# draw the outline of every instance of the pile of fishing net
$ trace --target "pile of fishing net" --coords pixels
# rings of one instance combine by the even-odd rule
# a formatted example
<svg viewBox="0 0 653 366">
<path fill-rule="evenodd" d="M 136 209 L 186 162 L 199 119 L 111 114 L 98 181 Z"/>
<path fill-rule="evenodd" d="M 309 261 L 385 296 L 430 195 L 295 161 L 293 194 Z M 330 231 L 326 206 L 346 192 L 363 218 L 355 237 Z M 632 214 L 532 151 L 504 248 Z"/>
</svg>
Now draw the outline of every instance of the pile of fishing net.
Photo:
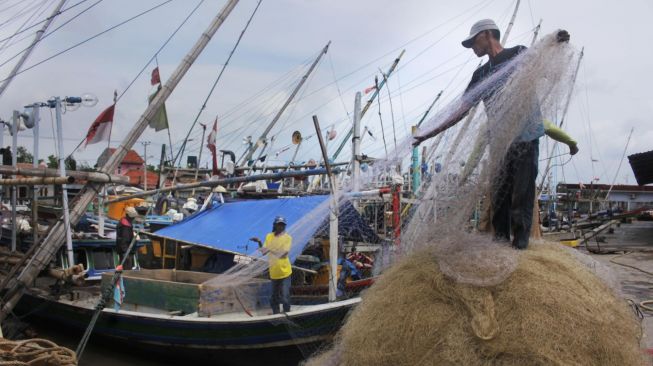
<svg viewBox="0 0 653 366">
<path fill-rule="evenodd" d="M 43 339 L 31 339 L 19 341 L 14 341 L 2 338 L 0 338 L 0 365 L 14 365 L 18 366 L 22 365 L 39 366 L 75 366 L 78 364 L 75 352 L 67 348 L 59 346 L 53 342 Z"/>
<path fill-rule="evenodd" d="M 446 258 L 443 251 L 427 248 L 409 255 L 390 268 L 363 296 L 363 301 L 351 314 L 331 349 L 308 361 L 308 365 L 584 365 L 643 365 L 643 354 L 639 347 L 641 329 L 632 311 L 601 278 L 605 274 L 596 260 L 555 244 L 546 243 L 532 244 L 526 251 L 517 251 L 486 240 L 482 245 L 470 245 L 470 251 L 460 250 Z M 493 270 L 491 264 L 505 261 L 508 251 L 512 252 L 516 268 L 506 271 L 503 263 Z M 478 283 L 472 278 L 476 268 Z M 457 265 L 460 271 L 448 272 Z M 485 276 L 492 278 L 490 282 L 482 281 Z M 447 275 L 440 269 L 447 267 Z M 460 240 L 473 239 L 462 236 Z"/>
</svg>

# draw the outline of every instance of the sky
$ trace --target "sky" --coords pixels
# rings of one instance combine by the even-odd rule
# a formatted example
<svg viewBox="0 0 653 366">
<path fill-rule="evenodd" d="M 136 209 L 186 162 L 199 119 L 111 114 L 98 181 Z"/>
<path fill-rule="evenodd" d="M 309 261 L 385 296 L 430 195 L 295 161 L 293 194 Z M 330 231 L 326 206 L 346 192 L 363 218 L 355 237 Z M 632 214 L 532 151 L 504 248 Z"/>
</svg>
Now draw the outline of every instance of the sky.
<svg viewBox="0 0 653 366">
<path fill-rule="evenodd" d="M 361 123 L 375 135 L 362 140 L 362 153 L 382 158 L 384 153 L 383 131 L 388 149 L 407 135 L 439 91 L 444 90 L 435 110 L 460 95 L 480 60 L 461 44 L 475 20 L 493 18 L 502 30 L 506 28 L 516 0 L 403 1 L 369 0 L 263 0 L 204 110 L 200 110 L 223 64 L 256 6 L 256 0 L 241 0 L 166 102 L 171 132 L 147 130 L 134 147 L 143 156 L 146 141 L 148 163 L 158 162 L 162 145 L 171 141 L 176 152 L 195 119 L 210 127 L 218 116 L 218 149 L 233 150 L 238 157 L 244 152 L 243 137 L 258 138 L 323 47 L 331 40 L 329 49 L 294 100 L 270 132 L 269 161 L 287 162 L 295 152 L 290 137 L 296 129 L 305 137 L 296 160 L 320 159 L 311 116 L 317 115 L 323 130 L 335 129 L 337 136 L 328 146 L 330 156 L 350 126 L 355 93 L 373 85 L 375 75 L 380 77 L 404 48 L 405 52 L 380 99 L 382 130 L 376 101 Z M 122 95 L 117 103 L 110 146 L 117 147 L 147 107 L 147 96 L 155 90 L 150 84 L 150 71 L 158 64 L 164 83 L 226 1 L 218 0 L 140 0 L 69 0 L 53 23 L 0 100 L 0 118 L 9 122 L 13 110 L 23 111 L 23 106 L 59 97 L 93 94 L 100 100 L 96 106 L 64 111 L 63 118 L 64 152 L 68 156 L 82 140 L 95 117 L 112 103 L 114 89 Z M 559 159 L 564 166 L 555 170 L 555 181 L 613 183 L 636 184 L 626 158 L 618 170 L 631 129 L 635 129 L 626 149 L 626 155 L 652 150 L 653 132 L 651 120 L 653 101 L 650 97 L 650 56 L 648 18 L 653 12 L 651 0 L 611 1 L 522 0 L 507 46 L 530 44 L 535 26 L 542 19 L 542 35 L 563 28 L 570 32 L 573 47 L 585 50 L 564 128 L 579 144 L 580 152 L 570 160 L 568 155 Z M 56 0 L 0 0 L 0 79 L 5 79 L 18 58 L 10 59 L 28 46 L 39 25 L 14 36 L 16 31 L 44 19 L 56 5 Z M 39 158 L 55 153 L 53 110 L 41 109 Z M 202 166 L 208 164 L 208 150 L 201 145 L 202 128 L 198 125 L 191 131 L 187 154 L 197 155 L 202 148 Z M 92 166 L 107 144 L 99 143 L 74 152 L 75 159 Z M 159 4 L 157 8 L 61 54 L 56 54 Z M 32 130 L 20 131 L 18 144 L 32 149 Z M 148 65 L 160 47 L 197 5 L 196 11 Z M 348 142 L 340 157 L 347 160 L 351 153 Z M 4 146 L 12 139 L 4 129 Z"/>
</svg>

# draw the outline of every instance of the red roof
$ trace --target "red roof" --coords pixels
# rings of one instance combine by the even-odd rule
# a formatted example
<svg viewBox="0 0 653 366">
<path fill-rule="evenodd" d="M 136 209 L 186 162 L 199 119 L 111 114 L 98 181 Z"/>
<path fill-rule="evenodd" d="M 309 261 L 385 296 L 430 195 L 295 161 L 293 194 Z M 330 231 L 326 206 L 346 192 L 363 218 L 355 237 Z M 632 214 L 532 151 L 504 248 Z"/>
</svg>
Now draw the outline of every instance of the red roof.
<svg viewBox="0 0 653 366">
<path fill-rule="evenodd" d="M 143 171 L 130 170 L 122 174 L 129 177 L 129 184 L 135 186 L 139 186 L 143 187 Z M 147 187 L 152 188 L 156 187 L 159 178 L 158 174 L 150 171 L 147 171 L 146 175 L 147 179 Z"/>
<path fill-rule="evenodd" d="M 136 151 L 132 149 L 133 150 L 129 150 L 125 157 L 123 159 L 121 163 L 124 164 L 137 164 L 141 165 L 145 162 L 144 161 Z M 114 148 L 109 148 L 110 153 L 109 156 L 113 154 L 114 153 L 116 149 Z"/>
</svg>

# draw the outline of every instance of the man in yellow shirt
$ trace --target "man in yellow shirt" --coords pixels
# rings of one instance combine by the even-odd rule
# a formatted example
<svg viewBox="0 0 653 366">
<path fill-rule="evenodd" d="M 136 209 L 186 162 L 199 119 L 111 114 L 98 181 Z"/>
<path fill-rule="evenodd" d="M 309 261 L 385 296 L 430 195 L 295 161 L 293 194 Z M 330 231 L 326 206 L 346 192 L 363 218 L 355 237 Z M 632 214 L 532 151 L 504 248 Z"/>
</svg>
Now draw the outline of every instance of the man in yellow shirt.
<svg viewBox="0 0 653 366">
<path fill-rule="evenodd" d="M 277 216 L 273 223 L 273 232 L 267 233 L 264 244 L 257 236 L 249 239 L 258 243 L 260 250 L 263 254 L 268 254 L 269 264 L 269 272 L 272 284 L 272 293 L 270 301 L 274 315 L 280 312 L 279 304 L 283 305 L 283 312 L 286 313 L 290 311 L 290 292 L 292 268 L 288 256 L 292 243 L 292 237 L 285 232 L 286 222 L 285 218 L 281 216 Z"/>
</svg>

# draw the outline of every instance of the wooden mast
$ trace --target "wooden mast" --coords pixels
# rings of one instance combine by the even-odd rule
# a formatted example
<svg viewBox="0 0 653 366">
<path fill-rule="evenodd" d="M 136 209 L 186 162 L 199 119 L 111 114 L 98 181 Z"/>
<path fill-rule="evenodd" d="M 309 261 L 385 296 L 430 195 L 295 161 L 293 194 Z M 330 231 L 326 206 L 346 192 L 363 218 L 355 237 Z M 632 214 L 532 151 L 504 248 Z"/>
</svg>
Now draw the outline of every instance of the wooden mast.
<svg viewBox="0 0 653 366">
<path fill-rule="evenodd" d="M 252 144 L 240 164 L 246 165 L 260 145 L 262 146 L 267 144 L 267 135 L 279 119 L 304 84 L 319 62 L 322 57 L 326 54 L 330 45 L 331 41 L 329 41 L 312 64 L 309 69 L 297 85 L 291 94 L 261 135 L 256 143 Z"/>
<path fill-rule="evenodd" d="M 372 95 L 366 103 L 361 112 L 360 116 L 361 120 L 365 114 L 370 107 L 382 88 L 385 84 L 387 80 L 395 69 L 406 50 L 402 50 L 398 57 L 396 58 L 381 82 L 380 82 Z M 349 140 L 353 133 L 353 126 L 343 138 L 340 144 L 337 149 L 333 155 L 331 160 L 335 162 L 336 159 L 346 144 Z"/>
</svg>

